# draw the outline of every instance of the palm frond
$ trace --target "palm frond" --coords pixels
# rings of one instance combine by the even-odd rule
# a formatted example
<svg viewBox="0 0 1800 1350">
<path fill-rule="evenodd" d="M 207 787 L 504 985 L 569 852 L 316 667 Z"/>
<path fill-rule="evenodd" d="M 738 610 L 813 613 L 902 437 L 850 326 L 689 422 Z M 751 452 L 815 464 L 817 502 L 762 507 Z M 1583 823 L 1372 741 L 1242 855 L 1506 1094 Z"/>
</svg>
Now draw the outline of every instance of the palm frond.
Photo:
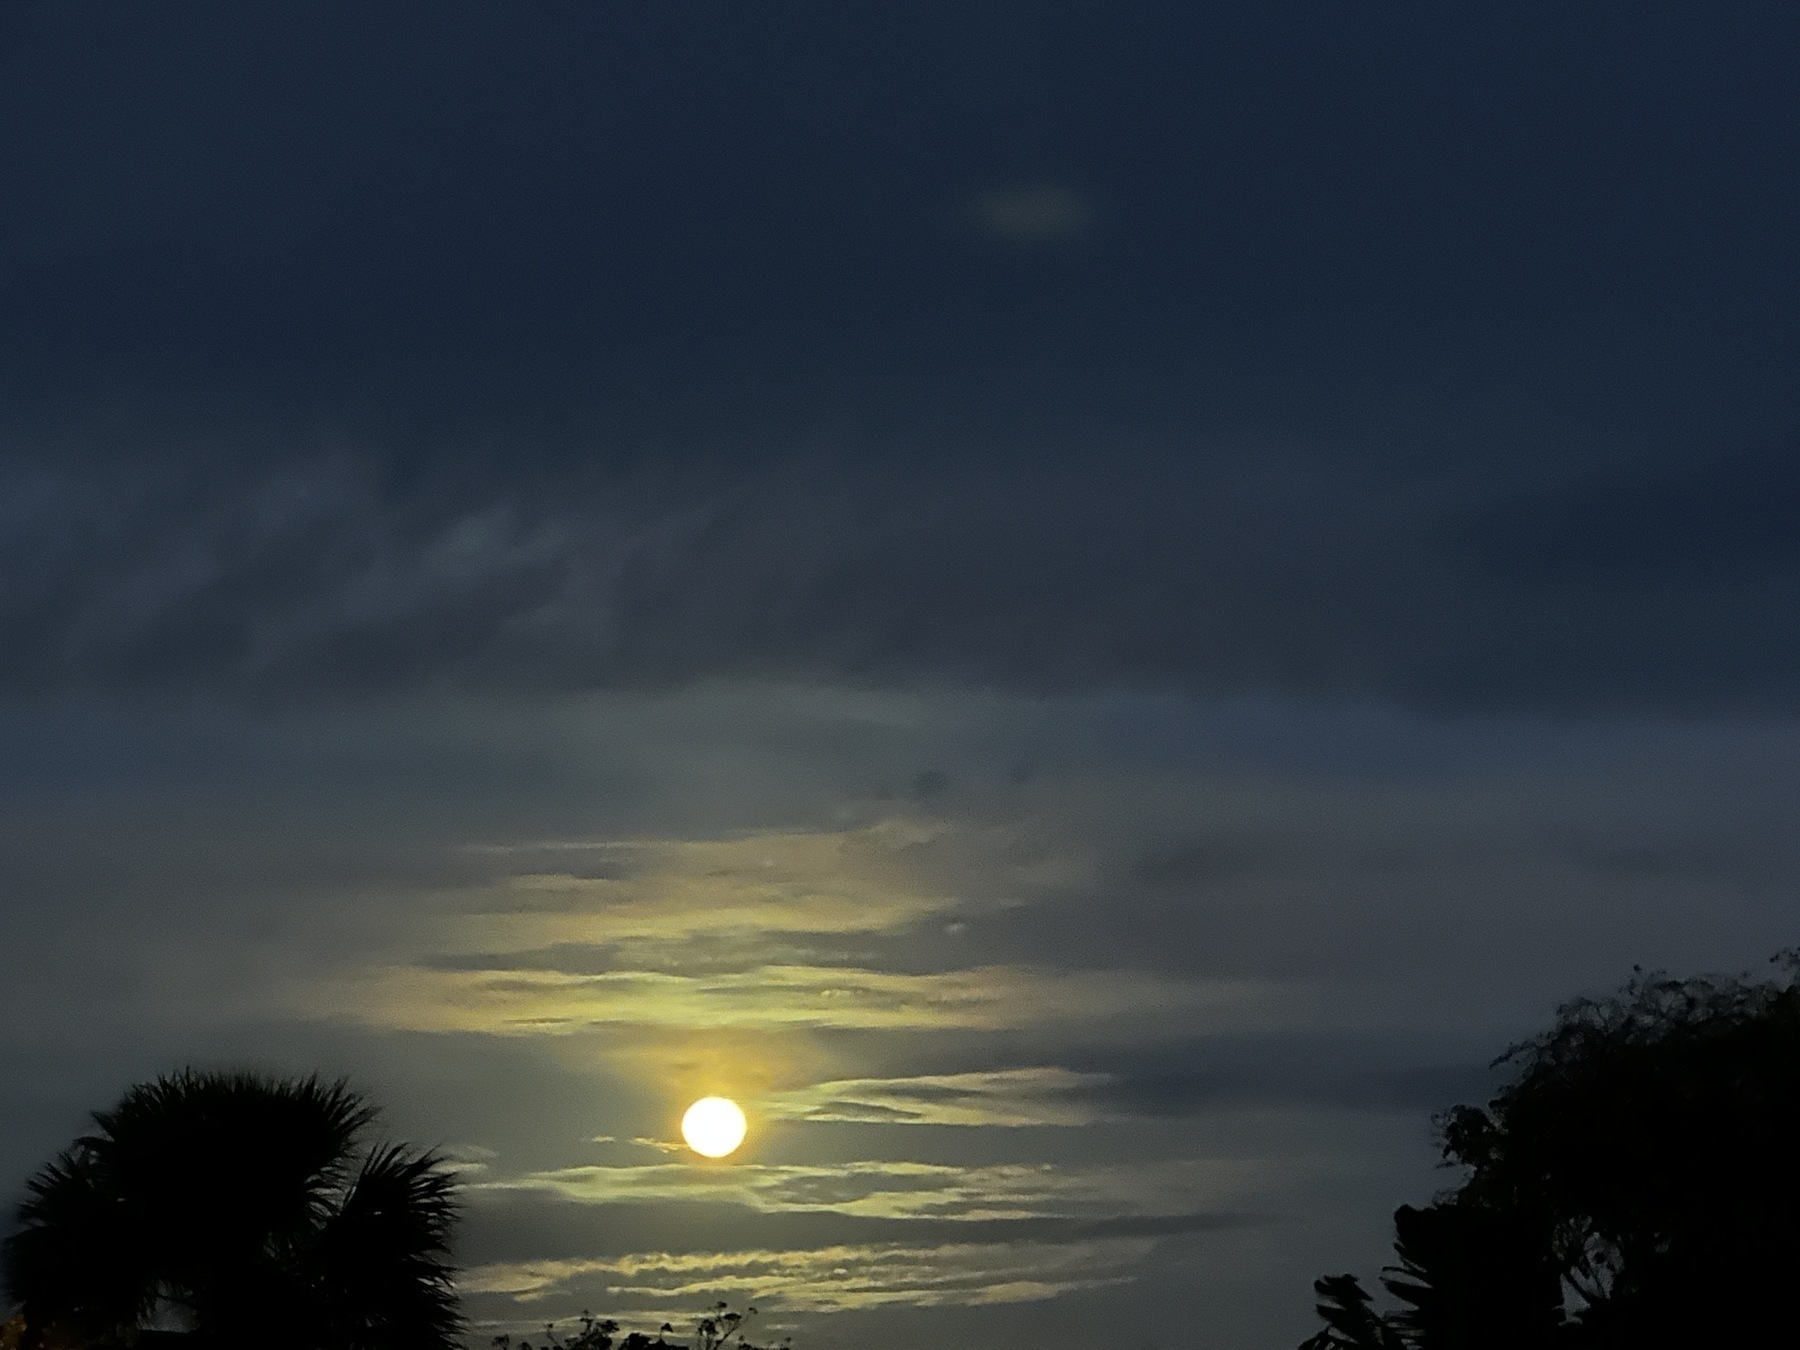
<svg viewBox="0 0 1800 1350">
<path fill-rule="evenodd" d="M 321 1231 L 308 1263 L 328 1319 L 350 1350 L 443 1350 L 454 1345 L 461 1328 L 449 1248 L 458 1215 L 454 1177 L 439 1156 L 391 1144 L 370 1153 Z"/>
<path fill-rule="evenodd" d="M 189 1070 L 134 1087 L 110 1110 L 94 1113 L 93 1129 L 32 1179 L 19 1209 L 17 1231 L 0 1247 L 7 1287 L 35 1326 L 71 1328 L 86 1343 L 132 1342 L 157 1306 L 175 1305 L 208 1342 L 228 1343 L 249 1333 L 270 1350 L 446 1350 L 460 1328 L 448 1249 L 456 1214 L 453 1177 L 436 1156 L 390 1145 L 365 1154 L 357 1142 L 376 1117 L 372 1107 L 341 1080 L 285 1079 Z"/>
<path fill-rule="evenodd" d="M 1320 1278 L 1313 1284 L 1317 1297 L 1316 1312 L 1326 1325 L 1324 1330 L 1305 1344 L 1318 1350 L 1405 1350 L 1403 1340 L 1393 1327 L 1371 1307 L 1371 1297 L 1355 1276 L 1347 1274 Z"/>
</svg>

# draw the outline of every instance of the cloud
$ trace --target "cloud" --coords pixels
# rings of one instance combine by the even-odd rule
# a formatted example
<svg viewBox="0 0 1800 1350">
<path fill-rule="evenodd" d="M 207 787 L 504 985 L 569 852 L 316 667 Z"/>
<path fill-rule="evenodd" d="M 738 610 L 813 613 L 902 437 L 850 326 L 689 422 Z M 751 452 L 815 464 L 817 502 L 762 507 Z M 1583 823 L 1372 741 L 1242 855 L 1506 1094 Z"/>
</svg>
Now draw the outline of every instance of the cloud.
<svg viewBox="0 0 1800 1350">
<path fill-rule="evenodd" d="M 996 187 L 979 194 L 974 201 L 975 212 L 984 229 L 994 236 L 1013 244 L 1041 244 L 1067 241 L 1080 237 L 1092 227 L 1097 213 L 1090 201 L 1068 186 L 1053 182 Z"/>
<path fill-rule="evenodd" d="M 468 1295 L 508 1295 L 516 1304 L 573 1299 L 582 1285 L 604 1285 L 607 1307 L 630 1309 L 649 1322 L 660 1317 L 681 1325 L 702 1300 L 719 1297 L 781 1313 L 828 1312 L 902 1304 L 911 1307 L 1001 1304 L 1036 1300 L 1129 1280 L 1155 1243 L 1145 1238 L 1058 1243 L 950 1243 L 928 1246 L 893 1244 L 842 1245 L 805 1250 L 633 1254 L 623 1258 L 558 1260 L 490 1264 L 465 1273 L 461 1286 Z"/>
<path fill-rule="evenodd" d="M 759 833 L 723 840 L 656 840 L 601 842 L 554 850 L 564 858 L 576 851 L 608 874 L 529 873 L 512 877 L 490 911 L 459 915 L 446 928 L 443 953 L 522 953 L 569 945 L 642 949 L 703 938 L 768 943 L 787 935 L 842 935 L 876 933 L 912 925 L 959 904 L 956 896 L 931 892 L 908 863 L 908 853 L 924 850 L 944 826 L 893 819 L 862 830 Z M 502 858 L 551 851 L 527 845 L 489 852 Z"/>
<path fill-rule="evenodd" d="M 1221 1212 L 1240 1199 L 1260 1165 L 1245 1159 L 1157 1160 L 1068 1166 L 1043 1162 L 964 1165 L 889 1159 L 827 1164 L 740 1163 L 703 1169 L 686 1162 L 630 1166 L 573 1166 L 476 1183 L 474 1189 L 499 1192 L 541 1191 L 586 1204 L 642 1203 L 648 1201 L 729 1202 L 762 1214 L 827 1213 L 860 1219 L 984 1223 L 1041 1219 L 1112 1220 L 1126 1216 L 1166 1217 L 1202 1211 Z"/>
<path fill-rule="evenodd" d="M 865 17 L 713 15 L 704 54 L 676 19 L 627 24 L 609 9 L 467 16 L 435 30 L 333 3 L 282 16 L 205 3 L 166 25 L 33 7 L 7 75 L 34 119 L 0 142 L 0 168 L 26 206 L 4 229 L 5 464 L 0 475 L 0 692 L 285 702 L 475 689 L 514 698 L 749 679 L 828 685 L 1383 701 L 1427 709 L 1599 713 L 1800 707 L 1787 595 L 1794 398 L 1785 234 L 1763 227 L 1786 188 L 1787 122 L 1750 111 L 1792 63 L 1751 4 L 1643 30 L 1644 62 L 1588 62 L 1607 92 L 1591 98 L 1516 34 L 1397 19 L 1366 43 L 1334 28 L 1299 62 L 1277 31 L 1183 6 L 1119 28 L 1103 61 L 1080 25 L 1055 20 L 1002 81 L 916 14 L 880 38 Z M 903 52 L 901 81 L 844 79 L 872 50 Z M 944 201 L 1031 266 L 930 220 Z M 651 91 L 637 77 L 666 60 L 675 77 Z M 1730 136 L 1669 136 L 1726 121 Z M 870 155 L 892 133 L 914 149 Z"/>
<path fill-rule="evenodd" d="M 1793 708 L 1795 663 L 1761 658 L 1789 641 L 1773 616 L 1792 563 L 1756 505 L 1782 497 L 1779 470 L 1702 473 L 1646 495 L 1604 478 L 1543 499 L 1456 481 L 1407 484 L 1315 455 L 1273 454 L 1257 461 L 1230 447 L 1185 462 L 1149 453 L 1106 475 L 1100 445 L 1070 445 L 1022 479 L 1003 465 L 784 455 L 650 476 L 552 458 L 516 469 L 480 456 L 462 478 L 423 471 L 401 480 L 381 454 L 291 452 L 266 465 L 154 465 L 122 474 L 44 464 L 10 471 L 0 485 L 33 505 L 0 524 L 0 549 L 21 581 L 0 604 L 0 682 L 8 688 L 167 693 L 184 689 L 268 704 L 446 688 L 536 699 L 594 690 L 652 690 L 747 678 L 907 689 L 957 682 L 1030 694 L 1134 691 L 1383 701 L 1444 710 Z M 939 770 L 912 768 L 913 782 L 935 786 Z"/>
<path fill-rule="evenodd" d="M 573 1199 L 542 1188 L 487 1190 L 468 1194 L 461 1248 L 472 1265 L 627 1256 L 644 1251 L 679 1252 L 758 1250 L 802 1251 L 845 1244 L 937 1245 L 973 1242 L 1064 1243 L 1105 1239 L 1178 1239 L 1189 1235 L 1265 1226 L 1276 1221 L 1266 1207 L 1197 1210 L 1186 1214 L 1135 1213 L 1074 1217 L 991 1218 L 851 1215 L 831 1208 L 758 1209 L 733 1198 L 660 1198 L 600 1203 Z M 1300 1169 L 1317 1176 L 1318 1167 Z"/>
<path fill-rule="evenodd" d="M 523 1247 L 542 1253 L 482 1261 L 465 1272 L 465 1285 L 484 1323 L 531 1317 L 524 1304 L 566 1299 L 658 1321 L 678 1321 L 701 1292 L 784 1312 L 830 1311 L 903 1302 L 931 1306 L 1029 1301 L 1132 1278 L 1148 1254 L 1166 1239 L 1245 1224 L 1229 1203 L 1245 1195 L 1256 1165 L 1224 1159 L 1079 1166 L 1041 1164 L 947 1165 L 887 1159 L 824 1165 L 569 1167 L 474 1186 L 475 1215 L 484 1217 L 494 1201 L 541 1194 L 560 1198 L 598 1217 L 608 1232 L 645 1234 L 658 1225 L 628 1218 L 653 1212 L 685 1240 L 680 1248 L 553 1256 L 570 1225 L 550 1214 Z M 820 1242 L 821 1226 L 859 1233 L 859 1239 Z M 701 1217 L 723 1205 L 757 1221 Z M 725 1235 L 742 1235 L 746 1244 L 718 1246 Z"/>
<path fill-rule="evenodd" d="M 996 965 L 915 975 L 838 966 L 763 965 L 748 971 L 695 976 L 636 970 L 584 975 L 538 970 L 441 971 L 412 967 L 387 967 L 305 992 L 292 1010 L 317 1017 L 345 1018 L 395 1030 L 525 1035 L 566 1034 L 607 1026 L 736 1029 L 1009 1029 L 1056 1021 L 1109 1019 L 1215 1006 L 1227 1010 L 1262 996 L 1253 986 L 1187 984 L 1122 972 L 1065 972 Z"/>
<path fill-rule="evenodd" d="M 755 832 L 724 840 L 644 840 L 586 844 L 579 850 L 602 875 L 527 873 L 458 899 L 455 911 L 420 926 L 416 959 L 344 970 L 318 983 L 290 984 L 276 999 L 287 1011 L 397 1030 L 563 1037 L 604 1027 L 701 1032 L 1004 1030 L 1059 1023 L 1136 1023 L 1175 1012 L 1226 1021 L 1275 1016 L 1287 992 L 1252 981 L 1197 981 L 1120 969 L 939 962 L 927 969 L 891 968 L 880 958 L 884 947 L 904 943 L 935 917 L 1019 906 L 1030 894 L 989 898 L 1009 881 L 1027 886 L 1056 884 L 1044 861 L 1011 857 L 1005 831 L 889 816 L 869 825 L 838 830 Z M 484 851 L 501 863 L 572 851 L 540 845 Z"/>
<path fill-rule="evenodd" d="M 80 1111 L 180 1051 L 353 1070 L 398 1108 L 402 1137 L 480 1142 L 465 1250 L 476 1267 L 664 1253 L 1156 1242 L 1131 1269 L 1192 1283 L 1178 1244 L 1252 1213 L 1378 1221 L 1400 1199 L 1431 1193 L 1427 1115 L 1485 1090 L 1480 1066 L 1580 988 L 1601 988 L 1632 961 L 1728 962 L 1780 945 L 1795 860 L 1778 804 L 1793 796 L 1792 734 L 1757 722 L 1551 727 L 1532 720 L 1436 720 L 1383 709 L 739 688 L 609 697 L 530 714 L 490 702 L 387 713 L 152 718 L 136 729 L 117 712 L 46 737 L 37 722 L 14 726 L 4 761 L 12 949 L 21 952 L 12 1037 L 40 1042 L 86 1026 L 103 1068 L 47 1107 L 33 1098 L 86 1053 L 19 1061 L 20 1170 L 79 1128 Z M 761 1127 L 740 1177 L 679 1163 L 671 1148 L 682 1094 L 727 1082 Z M 483 1294 L 477 1316 L 510 1325 L 581 1306 L 675 1312 L 675 1277 L 565 1273 L 531 1306 Z M 881 794 L 932 764 L 958 785 L 927 805 Z M 1281 1247 L 1302 1310 L 1306 1279 L 1329 1256 Z M 32 944 L 31 915 L 56 924 L 69 961 Z M 1045 767 L 1022 785 L 1009 771 L 1026 749 Z M 575 1020 L 534 1029 L 505 1020 L 541 1014 Z M 71 759 L 107 767 L 70 787 Z M 862 991 L 811 1002 L 830 981 Z"/>
<path fill-rule="evenodd" d="M 882 1079 L 835 1080 L 763 1098 L 761 1108 L 775 1117 L 822 1122 L 967 1126 L 1076 1126 L 1090 1123 L 1097 1117 L 1092 1104 L 1083 1097 L 1109 1080 L 1109 1075 L 1076 1072 L 1055 1066 Z"/>
</svg>

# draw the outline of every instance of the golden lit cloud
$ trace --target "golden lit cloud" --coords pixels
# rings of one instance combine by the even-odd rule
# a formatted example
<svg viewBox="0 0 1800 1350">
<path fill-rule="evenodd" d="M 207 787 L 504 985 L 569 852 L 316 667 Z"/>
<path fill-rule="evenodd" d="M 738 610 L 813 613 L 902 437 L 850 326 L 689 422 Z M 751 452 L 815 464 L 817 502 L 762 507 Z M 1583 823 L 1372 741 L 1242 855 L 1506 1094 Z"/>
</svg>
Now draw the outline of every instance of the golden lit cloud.
<svg viewBox="0 0 1800 1350">
<path fill-rule="evenodd" d="M 1122 1283 L 1155 1244 L 1150 1238 L 1121 1238 L 1061 1243 L 994 1243 L 837 1245 L 808 1250 L 633 1254 L 609 1259 L 551 1260 L 483 1265 L 466 1272 L 461 1283 L 466 1293 L 510 1295 L 519 1304 L 567 1298 L 576 1282 L 601 1282 L 618 1302 L 639 1309 L 638 1320 L 652 1326 L 666 1319 L 682 1326 L 695 1306 L 717 1296 L 748 1303 L 776 1292 L 783 1312 L 827 1312 L 902 1304 L 915 1307 L 1017 1303 L 1048 1298 L 1079 1289 Z"/>
<path fill-rule="evenodd" d="M 1106 1075 L 1044 1065 L 956 1073 L 877 1076 L 846 1032 L 893 1032 L 916 1055 L 920 1032 L 1008 1033 L 1057 1025 L 1104 1037 L 1144 1034 L 1163 1026 L 1267 1026 L 1295 1014 L 1294 991 L 1275 984 L 956 959 L 971 944 L 930 942 L 948 924 L 981 925 L 985 904 L 1016 904 L 1070 885 L 1067 860 L 936 822 L 894 821 L 863 829 L 494 850 L 520 873 L 424 923 L 401 958 L 343 973 L 294 994 L 310 1015 L 396 1030 L 549 1040 L 564 1060 L 595 1067 L 634 1087 L 638 1112 L 581 1164 L 515 1173 L 489 1158 L 464 1173 L 472 1198 L 539 1193 L 584 1206 L 726 1205 L 746 1216 L 826 1216 L 938 1238 L 953 1229 L 972 1241 L 934 1246 L 927 1241 L 719 1254 L 668 1254 L 491 1264 L 469 1272 L 465 1289 L 503 1305 L 574 1296 L 655 1326 L 715 1297 L 778 1298 L 789 1311 L 1030 1301 L 1124 1279 L 1157 1240 L 1148 1230 L 1241 1208 L 1264 1171 L 1256 1158 L 1142 1159 L 1126 1165 L 869 1157 L 862 1143 L 895 1142 L 908 1131 L 855 1134 L 860 1161 L 791 1161 L 796 1131 L 812 1125 L 1079 1126 L 1101 1120 Z M 709 1094 L 736 1098 L 751 1120 L 742 1162 L 704 1167 L 674 1149 L 681 1109 Z M 989 1242 L 992 1224 L 1032 1226 L 1018 1243 Z"/>
<path fill-rule="evenodd" d="M 438 938 L 438 953 L 499 955 L 574 945 L 601 946 L 712 937 L 758 938 L 771 934 L 847 934 L 883 932 L 906 927 L 956 904 L 956 898 L 923 884 L 907 855 L 941 837 L 945 827 L 927 822 L 892 821 L 864 829 L 829 832 L 770 832 L 718 840 L 629 841 L 553 851 L 583 853 L 610 875 L 596 877 L 567 872 L 531 872 L 515 877 L 480 910 L 452 918 Z M 541 845 L 517 853 L 534 861 L 551 852 Z"/>
<path fill-rule="evenodd" d="M 1255 986 L 1177 982 L 1141 974 L 1069 972 L 999 965 L 915 975 L 850 967 L 767 965 L 748 970 L 695 976 L 634 969 L 587 975 L 535 969 L 442 970 L 418 966 L 386 968 L 354 976 L 323 992 L 315 1012 L 395 1029 L 516 1035 L 565 1034 L 608 1025 L 721 1029 L 1011 1029 L 1074 1019 L 1104 1019 L 1180 1009 L 1233 1008 L 1261 998 Z"/>
<path fill-rule="evenodd" d="M 1008 1070 L 881 1079 L 836 1080 L 766 1096 L 760 1104 L 763 1111 L 777 1118 L 811 1121 L 963 1126 L 1078 1126 L 1100 1118 L 1093 1105 L 1078 1094 L 1111 1081 L 1108 1075 L 1076 1072 L 1058 1067 L 1034 1067 Z"/>
<path fill-rule="evenodd" d="M 487 850 L 529 866 L 550 857 L 586 856 L 581 868 L 528 871 L 421 925 L 412 958 L 345 972 L 287 995 L 309 1015 L 410 1031 L 556 1037 L 595 1029 L 701 1036 L 721 1046 L 746 1036 L 830 1030 L 1008 1030 L 1053 1023 L 1142 1021 L 1184 1011 L 1208 1014 L 1213 1025 L 1274 1015 L 1287 995 L 1264 984 L 1173 979 L 1149 973 L 988 964 L 946 969 L 880 969 L 880 945 L 948 912 L 977 913 L 943 877 L 984 870 L 1011 876 L 1018 860 L 995 861 L 1007 841 L 960 834 L 942 822 L 898 819 L 854 830 L 759 833 L 722 840 L 655 840 Z M 1029 1069 L 1020 1076 L 915 1081 L 905 1089 L 834 1075 L 831 1087 L 774 1102 L 774 1115 L 815 1119 L 915 1119 L 938 1123 L 1072 1123 L 1077 1117 L 1065 1098 L 1071 1086 Z M 764 1044 L 755 1055 L 713 1053 L 712 1060 L 735 1061 L 728 1083 L 699 1064 L 705 1047 L 685 1047 L 695 1092 L 792 1090 L 819 1081 L 787 1070 L 805 1055 Z M 631 1057 L 630 1041 L 621 1038 L 608 1054 Z"/>
<path fill-rule="evenodd" d="M 984 1222 L 999 1220 L 1179 1215 L 1226 1207 L 1257 1173 L 1258 1163 L 1244 1159 L 1178 1159 L 1109 1166 L 1068 1166 L 1045 1163 L 1011 1163 L 968 1166 L 900 1160 L 873 1160 L 817 1165 L 744 1163 L 727 1168 L 697 1168 L 687 1163 L 654 1163 L 637 1166 L 574 1166 L 474 1184 L 478 1191 L 542 1191 L 585 1204 L 681 1200 L 734 1203 L 761 1213 L 829 1213 L 874 1219 Z"/>
</svg>

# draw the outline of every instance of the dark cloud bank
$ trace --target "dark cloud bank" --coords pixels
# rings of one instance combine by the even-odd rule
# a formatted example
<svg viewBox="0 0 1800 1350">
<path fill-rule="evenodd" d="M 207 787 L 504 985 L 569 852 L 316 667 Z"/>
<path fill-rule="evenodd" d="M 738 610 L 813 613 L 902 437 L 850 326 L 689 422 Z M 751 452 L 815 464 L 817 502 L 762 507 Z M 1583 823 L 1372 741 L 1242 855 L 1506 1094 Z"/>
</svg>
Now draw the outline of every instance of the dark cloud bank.
<svg viewBox="0 0 1800 1350">
<path fill-rule="evenodd" d="M 338 695 L 436 685 L 553 690 L 656 686 L 715 676 L 1373 698 L 1439 708 L 1793 710 L 1796 409 L 1794 13 L 1778 5 L 1508 7 L 1504 15 L 1279 5 L 1236 16 L 1149 3 L 1117 7 L 928 6 L 885 18 L 810 3 L 767 14 L 710 4 L 652 16 L 608 6 L 191 6 L 174 15 L 122 4 L 10 6 L 5 20 L 3 389 L 8 410 L 0 491 L 0 677 L 8 688 Z M 986 228 L 992 202 L 1059 202 L 1044 228 Z"/>
<path fill-rule="evenodd" d="M 348 452 L 259 470 L 205 466 L 77 478 L 55 467 L 11 475 L 7 595 L 0 610 L 4 677 L 13 690 L 212 690 L 236 696 L 336 695 L 443 686 L 548 692 L 651 687 L 725 675 L 895 685 L 962 681 L 1035 692 L 1138 691 L 1390 700 L 1442 709 L 1792 711 L 1800 691 L 1800 627 L 1793 623 L 1800 454 L 1643 475 L 1606 474 L 1480 500 L 1419 500 L 1340 468 L 1275 460 L 1127 463 L 1110 475 L 1072 450 L 1034 472 L 915 460 L 870 467 L 817 456 L 689 486 L 564 466 L 513 480 L 497 462 L 477 482 L 386 484 L 369 462 Z"/>
</svg>

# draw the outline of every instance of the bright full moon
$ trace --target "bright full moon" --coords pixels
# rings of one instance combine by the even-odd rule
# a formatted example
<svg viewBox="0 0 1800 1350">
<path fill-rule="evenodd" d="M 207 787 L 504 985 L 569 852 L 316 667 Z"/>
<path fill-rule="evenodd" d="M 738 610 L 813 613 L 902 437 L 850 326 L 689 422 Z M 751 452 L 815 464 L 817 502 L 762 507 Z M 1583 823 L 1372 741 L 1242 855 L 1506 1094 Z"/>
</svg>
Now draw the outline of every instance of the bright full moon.
<svg viewBox="0 0 1800 1350">
<path fill-rule="evenodd" d="M 682 1135 L 692 1150 L 706 1157 L 719 1158 L 729 1154 L 738 1147 L 745 1137 L 747 1125 L 743 1112 L 732 1100 L 719 1097 L 707 1097 L 694 1102 L 684 1114 L 681 1124 Z"/>
</svg>

